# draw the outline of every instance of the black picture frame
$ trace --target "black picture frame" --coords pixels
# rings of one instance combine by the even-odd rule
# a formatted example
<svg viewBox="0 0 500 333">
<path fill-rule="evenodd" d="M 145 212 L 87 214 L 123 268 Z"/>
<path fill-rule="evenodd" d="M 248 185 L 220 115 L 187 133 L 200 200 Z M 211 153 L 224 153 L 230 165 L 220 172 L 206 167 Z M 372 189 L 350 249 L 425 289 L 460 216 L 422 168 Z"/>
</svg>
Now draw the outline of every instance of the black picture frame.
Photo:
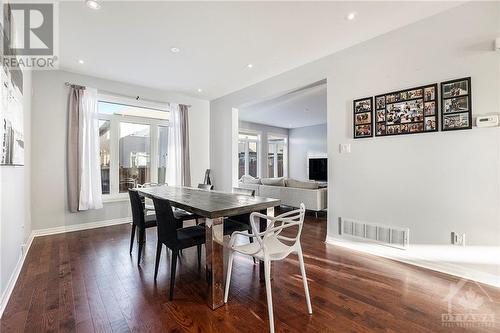
<svg viewBox="0 0 500 333">
<path fill-rule="evenodd" d="M 448 131 L 472 129 L 472 92 L 471 77 L 463 77 L 465 78 L 456 79 L 443 82 L 440 84 L 441 90 L 441 131 Z M 451 118 L 455 118 L 455 121 L 459 123 L 457 126 L 448 124 Z"/>
<path fill-rule="evenodd" d="M 434 83 L 387 93 L 375 96 L 375 102 L 374 125 L 373 132 L 376 137 L 437 132 L 439 127 L 438 83 Z M 403 122 L 403 115 L 408 121 Z M 388 115 L 392 115 L 391 119 Z M 405 110 L 402 110 L 403 106 Z"/>
<path fill-rule="evenodd" d="M 374 108 L 373 101 L 373 97 L 368 97 L 364 98 L 357 99 L 353 101 L 353 138 L 356 139 L 373 137 L 374 128 L 373 127 L 373 112 Z M 368 130 L 364 135 L 362 131 L 365 131 Z M 363 120 L 364 117 L 367 117 L 366 120 Z"/>
</svg>

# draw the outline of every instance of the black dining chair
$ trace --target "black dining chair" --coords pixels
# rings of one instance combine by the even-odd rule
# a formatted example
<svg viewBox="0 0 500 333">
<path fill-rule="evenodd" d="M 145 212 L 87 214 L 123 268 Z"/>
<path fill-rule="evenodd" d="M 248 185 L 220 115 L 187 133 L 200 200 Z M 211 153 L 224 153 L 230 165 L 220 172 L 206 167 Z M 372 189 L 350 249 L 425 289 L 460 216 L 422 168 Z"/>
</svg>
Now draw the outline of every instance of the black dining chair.
<svg viewBox="0 0 500 333">
<path fill-rule="evenodd" d="M 213 190 L 214 188 L 214 186 L 210 184 L 198 184 L 198 189 L 209 190 Z"/>
<path fill-rule="evenodd" d="M 140 265 L 140 261 L 143 247 L 144 246 L 145 230 L 148 228 L 156 226 L 156 215 L 145 215 L 144 203 L 139 194 L 136 190 L 129 189 L 129 196 L 131 205 L 132 217 L 132 225 L 130 245 L 130 249 L 129 253 L 132 253 L 133 246 L 136 229 L 138 229 L 138 260 L 137 264 Z"/>
<path fill-rule="evenodd" d="M 193 226 L 184 228 L 178 228 L 173 212 L 172 208 L 169 201 L 153 198 L 156 213 L 158 241 L 157 244 L 154 279 L 156 282 L 163 244 L 171 250 L 171 274 L 170 285 L 169 300 L 173 300 L 177 260 L 179 255 L 179 251 L 186 248 L 197 246 L 198 262 L 199 267 L 201 263 L 201 245 L 205 243 L 205 227 L 202 225 Z"/>
<path fill-rule="evenodd" d="M 138 229 L 138 266 L 140 263 L 143 247 L 145 242 L 145 230 L 148 228 L 157 226 L 156 214 L 146 214 L 144 209 L 145 205 L 142 197 L 136 189 L 129 189 L 129 194 L 131 206 L 133 223 L 132 224 L 130 247 L 130 255 L 132 252 L 136 229 Z M 197 216 L 183 210 L 176 210 L 172 212 L 175 222 L 177 228 L 182 228 L 185 221 L 195 219 Z"/>
</svg>

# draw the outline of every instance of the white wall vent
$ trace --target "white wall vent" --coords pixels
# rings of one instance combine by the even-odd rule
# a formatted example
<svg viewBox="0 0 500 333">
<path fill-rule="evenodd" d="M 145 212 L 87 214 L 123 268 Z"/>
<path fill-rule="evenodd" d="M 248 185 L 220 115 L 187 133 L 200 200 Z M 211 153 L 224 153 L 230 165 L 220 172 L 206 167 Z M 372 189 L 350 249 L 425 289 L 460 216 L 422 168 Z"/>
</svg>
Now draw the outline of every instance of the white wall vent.
<svg viewBox="0 0 500 333">
<path fill-rule="evenodd" d="M 362 239 L 382 245 L 400 248 L 403 249 L 407 249 L 409 245 L 409 228 L 401 228 L 380 224 L 370 223 L 358 221 L 351 219 L 339 218 L 339 232 L 342 237 L 350 238 Z"/>
</svg>

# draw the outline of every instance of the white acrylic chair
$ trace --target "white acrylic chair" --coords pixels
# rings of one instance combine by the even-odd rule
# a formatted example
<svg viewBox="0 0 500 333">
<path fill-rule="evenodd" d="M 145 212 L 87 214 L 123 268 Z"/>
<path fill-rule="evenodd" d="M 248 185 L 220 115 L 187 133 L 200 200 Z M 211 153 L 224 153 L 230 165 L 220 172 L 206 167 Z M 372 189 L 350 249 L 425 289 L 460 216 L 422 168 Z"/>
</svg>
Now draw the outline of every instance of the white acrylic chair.
<svg viewBox="0 0 500 333">
<path fill-rule="evenodd" d="M 305 213 L 305 207 L 302 202 L 300 209 L 285 213 L 275 217 L 268 216 L 258 213 L 252 213 L 250 217 L 250 221 L 252 228 L 252 234 L 237 231 L 232 234 L 229 244 L 230 251 L 226 281 L 224 298 L 224 302 L 227 303 L 233 261 L 235 252 L 251 256 L 264 262 L 266 290 L 269 316 L 270 331 L 274 333 L 274 325 L 272 299 L 271 278 L 271 261 L 282 260 L 292 253 L 297 253 L 305 291 L 308 313 L 312 315 L 312 310 L 302 252 L 300 243 L 300 239 Z M 258 241 L 252 243 L 240 245 L 236 245 L 235 242 L 238 235 L 254 238 Z M 283 230 L 291 227 L 296 227 L 297 231 L 295 237 L 287 237 L 280 235 Z M 260 218 L 268 219 L 269 223 L 265 232 L 259 232 Z"/>
<path fill-rule="evenodd" d="M 152 200 L 148 198 L 145 198 L 145 206 L 144 204 L 146 214 L 151 213 L 149 212 L 154 213 L 155 209 Z M 146 183 L 142 184 L 137 184 L 137 187 L 135 188 L 146 188 L 160 186 L 160 184 L 156 183 Z M 168 184 L 163 184 L 166 185 Z"/>
</svg>

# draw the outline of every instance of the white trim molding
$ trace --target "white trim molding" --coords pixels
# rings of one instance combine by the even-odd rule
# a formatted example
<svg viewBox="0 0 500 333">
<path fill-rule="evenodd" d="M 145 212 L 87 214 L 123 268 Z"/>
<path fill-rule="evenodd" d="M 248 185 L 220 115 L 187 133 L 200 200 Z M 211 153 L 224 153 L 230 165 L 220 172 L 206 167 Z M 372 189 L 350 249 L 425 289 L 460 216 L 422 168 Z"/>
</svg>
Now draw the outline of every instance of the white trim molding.
<svg viewBox="0 0 500 333">
<path fill-rule="evenodd" d="M 35 237 L 45 236 L 64 233 L 98 228 L 111 226 L 120 224 L 131 223 L 132 221 L 131 217 L 124 218 L 114 219 L 109 220 L 86 223 L 43 229 L 33 230 L 26 243 L 22 247 L 23 251 L 10 277 L 5 290 L 0 299 L 0 318 L 2 318 L 3 313 L 7 305 L 13 290 L 18 279 L 27 255 Z"/>
<path fill-rule="evenodd" d="M 71 232 L 98 228 L 111 226 L 120 224 L 131 223 L 132 221 L 130 216 L 125 218 L 121 218 L 102 221 L 91 222 L 65 226 L 56 227 L 44 229 L 33 230 L 34 236 L 35 237 L 50 235 Z"/>
<path fill-rule="evenodd" d="M 500 266 L 498 266 L 496 274 L 478 270 L 446 260 L 450 258 L 450 253 L 447 252 L 443 245 L 440 249 L 432 248 L 426 250 L 412 246 L 407 250 L 378 245 L 377 243 L 366 242 L 350 239 L 345 239 L 337 237 L 327 236 L 326 243 L 386 258 L 409 264 L 427 269 L 494 286 L 500 288 Z M 463 255 L 472 256 L 478 258 L 476 254 L 470 252 L 466 255 L 465 251 L 478 251 L 483 254 L 479 257 L 489 262 L 498 262 L 498 255 L 500 252 L 500 248 L 480 249 L 468 249 L 463 247 L 455 248 L 458 251 L 464 251 Z"/>
</svg>

